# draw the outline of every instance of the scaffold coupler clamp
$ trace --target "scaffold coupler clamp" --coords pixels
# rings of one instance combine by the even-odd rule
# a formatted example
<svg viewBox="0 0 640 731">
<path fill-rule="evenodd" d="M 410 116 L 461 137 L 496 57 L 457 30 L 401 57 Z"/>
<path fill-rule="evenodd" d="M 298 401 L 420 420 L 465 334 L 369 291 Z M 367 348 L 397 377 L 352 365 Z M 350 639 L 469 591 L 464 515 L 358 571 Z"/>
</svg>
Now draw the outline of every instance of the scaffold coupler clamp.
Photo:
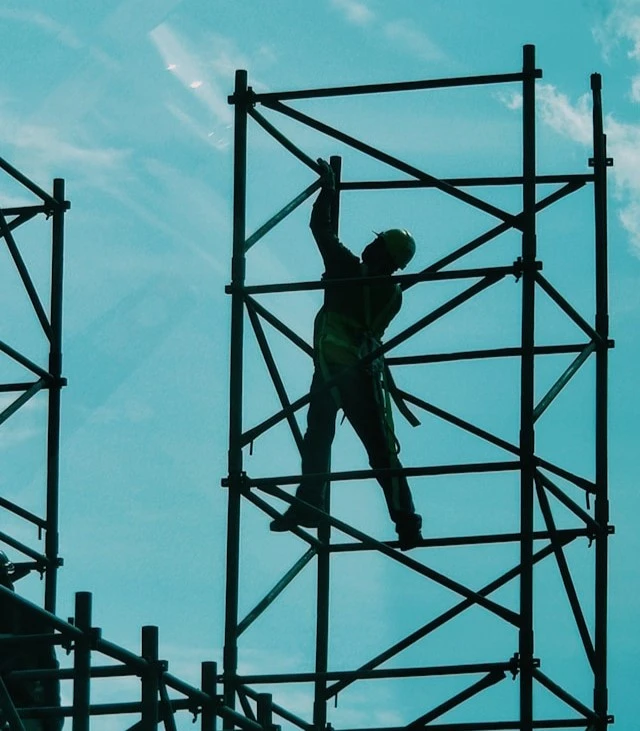
<svg viewBox="0 0 640 731">
<path fill-rule="evenodd" d="M 517 677 L 524 664 L 521 659 L 520 653 L 516 652 L 510 660 L 508 669 L 512 676 L 512 678 L 514 681 Z M 539 658 L 534 657 L 531 661 L 530 665 L 531 669 L 540 667 L 540 662 Z"/>
<path fill-rule="evenodd" d="M 513 264 L 515 283 L 518 283 L 525 271 L 530 270 L 534 272 L 542 270 L 542 261 L 524 262 L 524 261 L 522 256 L 518 256 Z"/>
</svg>

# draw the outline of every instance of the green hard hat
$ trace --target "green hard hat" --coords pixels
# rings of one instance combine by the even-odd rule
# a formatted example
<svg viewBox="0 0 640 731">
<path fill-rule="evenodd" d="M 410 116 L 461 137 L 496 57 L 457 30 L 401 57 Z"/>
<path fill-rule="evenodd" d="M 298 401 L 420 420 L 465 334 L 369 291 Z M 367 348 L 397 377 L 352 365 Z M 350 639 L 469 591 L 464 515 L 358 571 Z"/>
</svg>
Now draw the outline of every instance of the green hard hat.
<svg viewBox="0 0 640 731">
<path fill-rule="evenodd" d="M 384 240 L 387 251 L 398 268 L 404 269 L 414 256 L 416 249 L 416 244 L 412 235 L 406 229 L 390 229 L 379 234 Z"/>
</svg>

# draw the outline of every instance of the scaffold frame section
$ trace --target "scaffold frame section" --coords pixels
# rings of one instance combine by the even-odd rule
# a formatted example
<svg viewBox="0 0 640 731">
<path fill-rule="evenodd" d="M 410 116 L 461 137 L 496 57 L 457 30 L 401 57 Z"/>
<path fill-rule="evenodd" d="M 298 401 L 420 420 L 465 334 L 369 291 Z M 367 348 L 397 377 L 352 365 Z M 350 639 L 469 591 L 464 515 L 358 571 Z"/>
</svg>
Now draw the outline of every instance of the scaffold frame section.
<svg viewBox="0 0 640 731">
<path fill-rule="evenodd" d="M 198 720 L 201 731 L 216 731 L 218 718 L 225 719 L 244 731 L 270 731 L 270 726 L 245 717 L 224 706 L 217 692 L 217 666 L 215 662 L 202 662 L 201 667 L 201 687 L 197 688 L 169 673 L 167 662 L 158 658 L 158 627 L 144 626 L 141 633 L 141 653 L 137 654 L 103 638 L 101 630 L 92 626 L 92 595 L 87 592 L 76 593 L 75 617 L 68 623 L 0 585 L 0 595 L 5 600 L 16 603 L 26 611 L 39 614 L 43 622 L 50 626 L 51 632 L 45 635 L 1 636 L 0 644 L 4 652 L 19 643 L 36 642 L 57 646 L 73 655 L 73 664 L 70 668 L 15 670 L 2 673 L 4 679 L 72 681 L 72 704 L 58 707 L 43 707 L 15 708 L 0 679 L 0 719 L 13 720 L 12 729 L 23 730 L 21 719 L 70 718 L 73 731 L 90 731 L 90 718 L 99 716 L 140 715 L 140 721 L 131 726 L 131 731 L 153 731 L 161 724 L 168 731 L 176 731 L 175 714 L 183 711 L 193 716 L 193 724 Z M 114 703 L 91 703 L 92 687 L 96 680 L 123 677 L 138 678 L 141 685 L 139 699 Z M 263 693 L 260 698 L 261 722 L 270 717 L 270 697 Z M 109 664 L 92 664 L 97 655 Z"/>
<path fill-rule="evenodd" d="M 60 565 L 58 533 L 60 419 L 60 393 L 66 382 L 62 375 L 62 326 L 64 235 L 64 215 L 71 205 L 65 198 L 65 180 L 58 178 L 54 180 L 52 194 L 48 193 L 5 160 L 0 157 L 0 170 L 38 200 L 32 204 L 0 208 L 0 237 L 5 244 L 41 330 L 48 349 L 48 363 L 38 364 L 0 337 L 0 354 L 23 368 L 27 379 L 21 382 L 13 381 L 0 384 L 0 393 L 17 395 L 0 413 L 0 425 L 4 424 L 42 390 L 48 391 L 46 439 L 46 512 L 44 516 L 34 514 L 4 496 L 0 496 L 0 510 L 14 515 L 23 520 L 45 536 L 44 552 L 34 549 L 4 532 L 0 532 L 0 540 L 31 560 L 31 567 L 45 573 L 44 607 L 49 611 L 55 612 L 57 572 Z M 15 238 L 14 232 L 40 215 L 51 221 L 50 272 L 50 301 L 47 308 L 44 303 Z"/>
<path fill-rule="evenodd" d="M 297 728 L 320 731 L 329 728 L 327 706 L 339 693 L 354 682 L 378 678 L 479 674 L 467 687 L 402 727 L 473 731 L 506 729 L 575 728 L 604 731 L 613 720 L 607 706 L 607 550 L 609 533 L 607 446 L 607 358 L 612 346 L 608 330 L 606 172 L 612 161 L 607 156 L 603 126 L 600 74 L 591 75 L 593 107 L 593 172 L 563 175 L 538 175 L 536 167 L 535 89 L 542 72 L 536 68 L 534 45 L 523 48 L 523 68 L 517 73 L 278 92 L 256 93 L 248 84 L 247 72 L 238 69 L 229 103 L 235 107 L 232 283 L 225 289 L 231 296 L 229 451 L 228 476 L 221 482 L 228 492 L 224 672 L 225 705 L 234 709 L 237 700 L 248 714 L 259 684 L 313 683 L 314 693 L 308 716 L 302 719 L 276 702 L 273 706 L 276 717 Z M 520 476 L 519 532 L 425 539 L 420 547 L 514 543 L 519 545 L 520 562 L 481 588 L 471 589 L 399 550 L 396 542 L 382 542 L 320 510 L 318 537 L 297 526 L 291 531 L 306 544 L 306 551 L 243 619 L 239 615 L 241 505 L 251 503 L 273 519 L 280 514 L 264 496 L 280 498 L 285 508 L 300 502 L 283 488 L 300 483 L 300 473 L 253 478 L 245 468 L 243 450 L 273 427 L 286 421 L 299 448 L 302 438 L 295 414 L 309 403 L 310 394 L 291 400 L 262 326 L 267 323 L 312 359 L 313 347 L 257 300 L 257 295 L 350 286 L 354 282 L 331 280 L 246 285 L 247 254 L 261 239 L 321 188 L 319 177 L 249 236 L 246 230 L 248 121 L 254 122 L 315 174 L 320 174 L 319 164 L 255 108 L 260 105 L 407 175 L 405 180 L 342 181 L 340 157 L 330 158 L 336 178 L 336 220 L 342 192 L 352 190 L 434 188 L 496 218 L 497 224 L 417 273 L 392 277 L 405 289 L 431 280 L 458 279 L 467 288 L 401 331 L 360 363 L 385 355 L 390 366 L 498 358 L 520 359 L 519 442 L 510 442 L 404 390 L 400 394 L 406 402 L 506 452 L 504 462 L 428 465 L 395 471 L 409 476 L 506 472 Z M 439 178 L 284 103 L 293 100 L 514 83 L 522 84 L 522 175 L 499 177 Z M 328 664 L 330 567 L 332 557 L 343 552 L 375 551 L 457 594 L 459 602 L 358 667 L 347 671 L 331 671 Z M 317 605 L 314 673 L 239 674 L 238 643 L 245 630 L 274 603 L 294 578 L 315 560 L 317 564 Z M 543 275 L 536 248 L 536 215 L 587 185 L 594 186 L 596 322 L 579 312 Z M 512 347 L 393 357 L 394 348 L 487 289 L 512 275 L 522 288 L 521 341 Z M 543 661 L 534 654 L 533 568 L 548 557 L 554 557 L 593 678 L 593 704 L 581 701 L 543 672 Z M 595 359 L 596 378 L 595 480 L 588 479 L 535 453 L 535 423 L 585 363 Z M 381 665 L 472 606 L 480 606 L 516 627 L 519 637 L 513 656 L 486 663 L 385 669 Z M 249 428 L 243 423 L 245 317 L 250 324 L 282 408 Z M 462 723 L 440 723 L 444 715 L 511 675 L 518 678 L 519 718 L 508 721 L 484 718 Z M 566 548 L 581 536 L 595 545 L 594 621 L 589 629 L 567 560 Z M 542 290 L 584 335 L 582 342 L 554 345 L 536 343 L 535 296 Z M 506 232 L 514 230 L 522 234 L 521 256 L 504 267 L 453 269 L 449 266 Z M 560 354 L 576 354 L 571 364 L 537 403 L 534 397 L 534 368 L 537 358 Z M 514 215 L 466 191 L 467 187 L 521 185 L 523 209 Z M 566 706 L 566 718 L 535 718 L 534 689 L 543 688 Z M 519 609 L 516 613 L 489 597 L 510 582 L 519 583 Z M 557 527 L 549 499 L 550 495 L 577 518 L 580 527 L 568 530 Z M 322 475 L 330 483 L 376 477 L 380 470 L 359 470 Z M 593 510 L 583 508 L 558 484 L 562 480 L 595 498 Z M 551 183 L 559 185 L 552 193 L 538 199 L 537 186 Z M 535 509 L 544 515 L 545 531 L 533 530 Z M 349 537 L 351 542 L 332 542 L 332 529 Z"/>
</svg>

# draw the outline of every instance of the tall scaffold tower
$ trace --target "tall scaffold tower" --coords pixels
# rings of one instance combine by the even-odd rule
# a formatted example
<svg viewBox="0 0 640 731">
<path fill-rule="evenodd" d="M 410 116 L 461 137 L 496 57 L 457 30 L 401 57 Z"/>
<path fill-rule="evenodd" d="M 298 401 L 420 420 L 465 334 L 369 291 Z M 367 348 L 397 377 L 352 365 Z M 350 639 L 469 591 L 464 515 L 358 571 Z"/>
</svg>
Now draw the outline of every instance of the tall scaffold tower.
<svg viewBox="0 0 640 731">
<path fill-rule="evenodd" d="M 237 71 L 231 103 L 235 109 L 231 310 L 229 456 L 227 477 L 228 517 L 224 667 L 224 704 L 256 719 L 255 703 L 267 690 L 276 722 L 299 729 L 437 729 L 441 731 L 485 731 L 577 728 L 604 731 L 612 721 L 607 702 L 607 546 L 610 533 L 607 473 L 607 361 L 609 352 L 607 261 L 607 158 L 599 74 L 592 74 L 593 154 L 584 173 L 540 174 L 536 162 L 536 80 L 543 77 L 535 62 L 535 47 L 526 45 L 521 70 L 503 74 L 277 92 L 257 92 L 249 85 L 246 71 Z M 460 535 L 448 530 L 440 534 L 428 511 L 424 543 L 410 553 L 401 553 L 396 542 L 378 540 L 349 513 L 324 517 L 317 535 L 297 526 L 283 549 L 265 526 L 297 501 L 290 489 L 301 481 L 295 451 L 279 451 L 282 441 L 267 441 L 274 430 L 282 429 L 299 449 L 303 437 L 297 416 L 309 402 L 309 393 L 293 398 L 285 380 L 297 375 L 277 356 L 294 351 L 312 359 L 314 349 L 285 316 L 299 313 L 293 299 L 275 314 L 275 298 L 340 286 L 331 280 L 264 283 L 254 249 L 320 188 L 316 158 L 275 125 L 275 117 L 300 131 L 305 147 L 326 139 L 405 175 L 401 180 L 345 180 L 346 162 L 336 155 L 330 160 L 337 178 L 335 213 L 347 211 L 355 191 L 394 190 L 399 194 L 418 190 L 479 211 L 493 219 L 493 225 L 414 274 L 393 277 L 414 296 L 441 285 L 458 289 L 440 305 L 418 310 L 416 319 L 377 350 L 397 374 L 404 368 L 426 369 L 412 391 L 430 383 L 438 363 L 446 368 L 494 369 L 499 375 L 507 362 L 516 374 L 503 380 L 488 410 L 516 412 L 515 422 L 494 430 L 399 385 L 400 396 L 432 421 L 459 434 L 461 448 L 471 437 L 500 458 L 425 464 L 439 433 L 433 427 L 402 472 L 414 479 L 419 506 L 424 483 L 443 485 L 441 504 L 457 495 L 454 516 L 477 509 L 496 517 L 489 530 Z M 518 175 L 440 178 L 299 109 L 306 103 L 318 111 L 323 100 L 407 93 L 430 95 L 444 89 L 514 85 L 521 97 L 521 161 Z M 311 171 L 310 184 L 254 232 L 246 231 L 252 168 L 247 157 L 250 123 L 260 128 Z M 592 189 L 587 218 L 593 220 L 592 233 L 579 246 L 580 266 L 591 261 L 592 302 L 574 304 L 551 282 L 577 267 L 540 236 L 539 216 L 552 206 L 567 206 L 578 192 Z M 465 350 L 463 343 L 448 352 L 407 352 L 406 347 L 460 312 L 482 311 L 487 295 L 502 288 L 505 322 L 518 315 L 513 342 Z M 594 414 L 588 457 L 574 468 L 572 433 L 590 423 L 584 412 L 563 414 L 567 395 L 586 379 Z M 388 581 L 387 625 L 368 617 L 376 600 L 357 591 L 370 571 Z M 363 480 L 375 478 L 377 470 L 347 469 L 329 473 L 332 506 Z M 515 243 L 498 265 L 477 266 L 475 257 L 509 234 Z M 515 213 L 474 193 L 474 189 L 521 191 Z M 264 413 L 267 399 L 256 378 L 256 353 L 260 353 L 277 399 L 274 410 Z M 567 325 L 560 342 L 546 342 L 545 315 L 550 310 Z M 567 440 L 567 462 L 541 434 L 551 420 L 559 426 L 553 441 Z M 400 571 L 421 583 L 403 594 Z M 265 440 L 268 459 L 252 462 L 261 442 Z M 350 634 L 344 633 L 343 612 L 354 616 Z M 298 584 L 303 587 L 292 604 L 285 601 Z M 489 581 L 481 569 L 501 567 Z M 488 386 L 468 395 L 473 402 Z M 303 614 L 309 621 L 296 636 Z M 455 551 L 456 560 L 441 559 Z"/>
</svg>

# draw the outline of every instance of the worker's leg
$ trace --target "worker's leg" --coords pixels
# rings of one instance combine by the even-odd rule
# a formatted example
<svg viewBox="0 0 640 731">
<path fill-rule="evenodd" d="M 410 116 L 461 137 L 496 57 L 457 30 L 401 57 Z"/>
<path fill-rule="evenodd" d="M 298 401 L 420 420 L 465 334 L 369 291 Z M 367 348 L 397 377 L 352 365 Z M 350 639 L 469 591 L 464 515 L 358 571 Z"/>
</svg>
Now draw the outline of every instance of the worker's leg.
<svg viewBox="0 0 640 731">
<path fill-rule="evenodd" d="M 324 387 L 324 379 L 319 369 L 315 369 L 310 391 L 310 400 L 307 418 L 307 428 L 303 438 L 301 453 L 301 464 L 302 480 L 296 491 L 296 497 L 318 508 L 323 509 L 327 483 L 325 479 L 312 476 L 329 472 L 331 447 L 335 432 L 335 424 L 337 412 L 337 406 L 331 392 Z M 270 529 L 277 532 L 288 530 L 294 524 L 312 527 L 317 526 L 318 516 L 311 511 L 305 512 L 301 507 L 290 506 L 282 517 L 272 521 Z"/>
<path fill-rule="evenodd" d="M 362 442 L 367 452 L 370 466 L 374 469 L 401 469 L 402 466 L 395 450 L 395 438 L 392 425 L 387 423 L 377 383 L 368 371 L 360 370 L 345 375 L 340 385 L 340 395 L 345 414 Z M 396 525 L 399 535 L 411 533 L 418 537 L 422 520 L 416 513 L 410 489 L 405 476 L 395 476 L 381 475 L 377 479 L 384 492 L 390 516 Z"/>
<path fill-rule="evenodd" d="M 303 438 L 301 454 L 301 469 L 303 478 L 296 492 L 297 497 L 317 507 L 322 507 L 326 488 L 326 480 L 307 476 L 329 472 L 331 448 L 335 433 L 335 424 L 338 407 L 330 391 L 324 387 L 324 379 L 319 369 L 315 369 L 310 391 L 311 398 L 307 418 L 307 428 Z"/>
</svg>

